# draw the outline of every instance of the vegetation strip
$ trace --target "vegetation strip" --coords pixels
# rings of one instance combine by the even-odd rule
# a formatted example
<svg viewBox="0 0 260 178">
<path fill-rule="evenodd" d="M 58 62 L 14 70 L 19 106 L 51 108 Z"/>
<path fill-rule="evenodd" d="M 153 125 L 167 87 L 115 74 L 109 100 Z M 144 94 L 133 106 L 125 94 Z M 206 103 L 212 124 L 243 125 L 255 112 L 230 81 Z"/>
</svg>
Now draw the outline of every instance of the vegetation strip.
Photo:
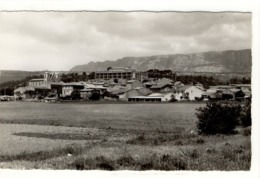
<svg viewBox="0 0 260 178">
<path fill-rule="evenodd" d="M 17 155 L 0 155 L 0 162 L 4 162 L 17 161 L 15 160 L 22 161 L 39 161 L 57 157 L 64 156 L 68 154 L 71 154 L 78 155 L 82 153 L 83 153 L 84 149 L 87 149 L 92 147 L 93 146 L 84 147 L 76 145 L 72 145 L 67 147 L 59 149 L 53 149 L 46 151 L 33 152 L 33 153 L 24 152 Z"/>
<path fill-rule="evenodd" d="M 41 138 L 45 138 L 52 139 L 57 140 L 55 139 L 64 140 L 96 140 L 100 139 L 100 137 L 96 135 L 91 135 L 88 133 L 83 134 L 67 133 L 44 133 L 26 132 L 22 132 L 20 133 L 15 133 L 12 135 L 21 136 L 30 137 Z"/>
</svg>

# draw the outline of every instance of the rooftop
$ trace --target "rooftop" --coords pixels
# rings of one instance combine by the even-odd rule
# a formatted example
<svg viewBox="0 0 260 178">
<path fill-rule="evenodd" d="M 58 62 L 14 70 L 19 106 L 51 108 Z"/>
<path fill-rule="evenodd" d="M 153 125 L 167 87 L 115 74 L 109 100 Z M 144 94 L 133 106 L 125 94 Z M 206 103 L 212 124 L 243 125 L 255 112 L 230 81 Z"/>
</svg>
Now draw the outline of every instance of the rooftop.
<svg viewBox="0 0 260 178">
<path fill-rule="evenodd" d="M 29 81 L 44 81 L 44 79 L 42 78 L 38 78 L 40 79 L 32 79 Z"/>
<path fill-rule="evenodd" d="M 133 97 L 129 97 L 129 98 L 133 98 L 144 99 L 160 99 L 163 97 L 155 96 L 137 96 Z"/>
<path fill-rule="evenodd" d="M 122 67 L 112 67 L 110 68 L 109 68 L 105 71 L 98 71 L 95 73 L 109 73 L 124 72 L 132 72 L 137 71 L 135 69 Z"/>
<path fill-rule="evenodd" d="M 68 86 L 83 86 L 85 85 L 79 82 L 72 82 L 70 83 L 66 83 L 63 85 Z"/>
</svg>

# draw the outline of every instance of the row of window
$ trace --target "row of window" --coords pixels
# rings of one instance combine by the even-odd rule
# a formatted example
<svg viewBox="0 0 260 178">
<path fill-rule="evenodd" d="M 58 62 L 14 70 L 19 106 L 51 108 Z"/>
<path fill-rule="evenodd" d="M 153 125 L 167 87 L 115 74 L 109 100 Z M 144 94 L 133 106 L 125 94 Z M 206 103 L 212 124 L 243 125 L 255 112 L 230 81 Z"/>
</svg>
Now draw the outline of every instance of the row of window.
<svg viewBox="0 0 260 178">
<path fill-rule="evenodd" d="M 181 91 L 177 90 L 179 91 L 174 91 L 174 94 L 178 93 L 176 94 L 183 93 L 185 92 L 183 91 Z M 186 94 L 189 94 L 187 91 Z M 193 92 L 192 90 L 191 93 Z"/>
<path fill-rule="evenodd" d="M 110 77 L 115 76 L 113 77 L 120 76 L 132 76 L 132 74 L 131 73 L 127 74 L 126 73 L 122 74 L 112 74 L 114 75 L 110 74 L 97 74 L 96 77 L 102 77 L 106 76 Z"/>
<path fill-rule="evenodd" d="M 30 82 L 29 85 L 34 86 L 42 86 L 43 84 L 43 82 Z"/>
<path fill-rule="evenodd" d="M 70 89 L 63 89 L 63 91 L 64 95 L 65 93 L 69 93 L 73 91 Z"/>
<path fill-rule="evenodd" d="M 63 89 L 73 89 L 73 87 L 69 86 L 63 86 Z"/>
</svg>

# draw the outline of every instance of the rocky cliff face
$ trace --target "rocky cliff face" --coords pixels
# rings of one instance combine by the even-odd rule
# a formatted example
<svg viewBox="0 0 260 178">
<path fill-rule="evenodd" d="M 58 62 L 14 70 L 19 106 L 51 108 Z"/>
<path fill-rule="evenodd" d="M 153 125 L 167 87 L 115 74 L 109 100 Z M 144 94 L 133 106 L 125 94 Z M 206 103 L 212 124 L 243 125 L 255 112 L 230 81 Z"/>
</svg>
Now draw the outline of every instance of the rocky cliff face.
<svg viewBox="0 0 260 178">
<path fill-rule="evenodd" d="M 158 56 L 142 57 L 126 57 L 113 61 L 95 62 L 91 62 L 85 65 L 79 65 L 72 68 L 71 71 L 89 71 L 87 72 L 95 71 L 99 71 L 106 70 L 108 66 L 119 67 L 129 67 L 134 68 L 140 71 L 145 71 L 149 69 L 170 69 L 174 71 L 187 72 L 219 72 L 217 73 L 226 72 L 250 72 L 252 63 L 251 54 L 251 49 L 246 49 L 244 50 L 231 50 L 218 52 L 214 51 L 206 52 L 202 53 L 184 54 L 162 55 Z"/>
</svg>

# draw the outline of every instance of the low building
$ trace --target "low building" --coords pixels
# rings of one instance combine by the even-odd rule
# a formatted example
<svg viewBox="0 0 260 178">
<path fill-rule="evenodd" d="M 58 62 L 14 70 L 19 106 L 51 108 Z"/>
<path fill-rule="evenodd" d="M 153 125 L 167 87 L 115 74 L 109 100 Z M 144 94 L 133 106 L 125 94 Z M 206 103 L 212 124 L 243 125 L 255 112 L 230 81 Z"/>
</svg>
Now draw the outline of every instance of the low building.
<svg viewBox="0 0 260 178">
<path fill-rule="evenodd" d="M 140 81 L 147 80 L 148 78 L 148 72 L 146 71 L 143 72 L 139 71 L 140 72 L 136 72 L 136 79 Z"/>
<path fill-rule="evenodd" d="M 144 86 L 142 82 L 138 80 L 129 80 L 126 85 L 127 88 L 130 89 L 140 88 Z"/>
<path fill-rule="evenodd" d="M 150 89 L 152 92 L 168 92 L 169 91 L 174 87 L 170 84 L 158 84 L 151 86 Z"/>
<path fill-rule="evenodd" d="M 63 85 L 62 90 L 62 95 L 60 96 L 65 97 L 71 97 L 73 92 L 78 92 L 86 87 L 83 86 L 85 85 L 79 82 L 74 82 L 72 83 L 67 83 Z"/>
<path fill-rule="evenodd" d="M 163 78 L 158 80 L 157 81 L 157 85 L 163 85 L 167 84 L 172 85 L 173 84 L 173 80 L 167 78 Z"/>
<path fill-rule="evenodd" d="M 150 96 L 134 96 L 136 97 L 132 97 L 128 98 L 128 101 L 131 102 L 160 102 L 162 101 L 162 97 Z"/>
<path fill-rule="evenodd" d="M 134 89 L 125 89 L 120 91 L 122 92 L 118 93 L 118 97 L 120 100 L 124 100 L 127 101 L 129 97 L 130 98 L 138 96 L 147 96 L 152 93 L 151 92 L 149 89 L 143 88 L 136 88 Z"/>
<path fill-rule="evenodd" d="M 229 84 L 230 87 L 231 85 L 231 87 L 243 90 L 251 90 L 251 84 Z"/>
<path fill-rule="evenodd" d="M 161 97 L 161 101 L 164 102 L 169 102 L 173 99 L 171 98 L 175 98 L 174 97 L 173 93 L 153 93 L 148 96 L 153 97 Z"/>
<path fill-rule="evenodd" d="M 222 99 L 225 100 L 232 100 L 244 98 L 245 95 L 241 89 L 237 89 L 233 88 L 231 89 L 227 89 L 222 92 Z"/>
<path fill-rule="evenodd" d="M 200 99 L 205 100 L 209 100 L 213 101 L 222 100 L 222 91 L 218 91 L 214 92 L 206 92 L 202 94 L 202 98 Z"/>
<path fill-rule="evenodd" d="M 151 88 L 151 87 L 156 85 L 157 84 L 153 81 L 148 81 L 144 83 L 144 86 L 147 88 Z"/>
<path fill-rule="evenodd" d="M 179 87 L 184 86 L 184 84 L 180 81 L 175 81 L 174 84 L 174 86 Z"/>
<path fill-rule="evenodd" d="M 100 100 L 102 97 L 103 99 L 101 91 L 97 89 L 93 89 L 85 88 L 86 89 L 79 90 L 80 95 L 80 99 L 89 100 Z"/>
<path fill-rule="evenodd" d="M 189 100 L 193 101 L 198 99 L 202 97 L 202 94 L 206 93 L 205 92 L 205 91 L 200 89 L 195 86 L 191 85 L 185 85 L 187 86 L 178 87 L 180 88 L 173 89 L 173 93 L 176 100 Z"/>
<path fill-rule="evenodd" d="M 27 87 L 20 87 L 14 90 L 14 98 L 17 100 L 34 99 L 38 99 L 43 98 L 49 95 L 47 94 L 51 92 L 51 91 L 52 90 L 46 87 L 39 86 L 35 87 L 29 86 L 25 86 Z"/>
</svg>

